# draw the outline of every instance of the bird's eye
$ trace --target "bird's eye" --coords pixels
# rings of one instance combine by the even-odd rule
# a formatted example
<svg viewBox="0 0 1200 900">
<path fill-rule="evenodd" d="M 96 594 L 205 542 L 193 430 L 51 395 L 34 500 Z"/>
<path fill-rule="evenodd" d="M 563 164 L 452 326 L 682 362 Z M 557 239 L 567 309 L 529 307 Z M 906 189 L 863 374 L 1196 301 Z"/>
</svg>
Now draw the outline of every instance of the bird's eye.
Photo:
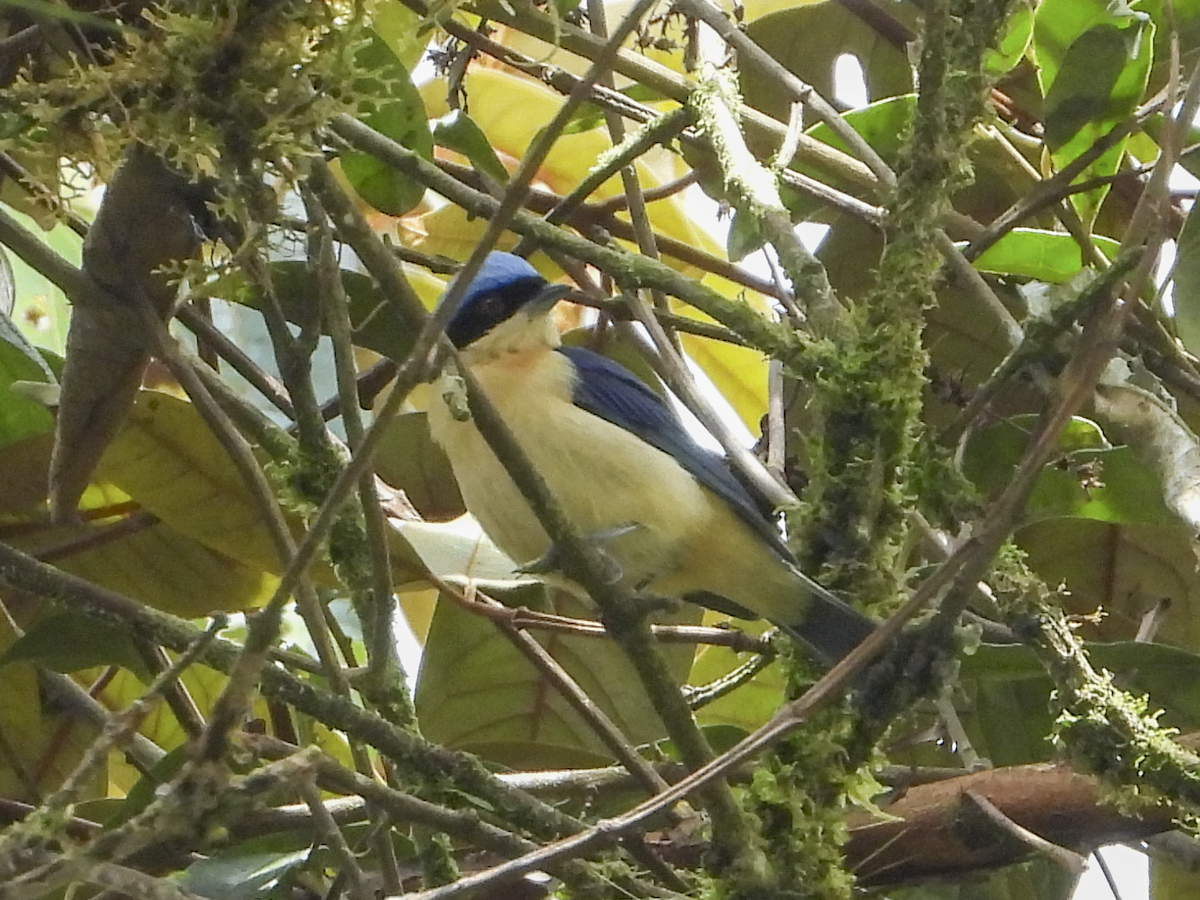
<svg viewBox="0 0 1200 900">
<path fill-rule="evenodd" d="M 486 320 L 498 319 L 502 316 L 504 309 L 504 305 L 503 298 L 497 294 L 489 294 L 480 298 L 478 302 L 478 310 L 480 317 Z"/>
</svg>

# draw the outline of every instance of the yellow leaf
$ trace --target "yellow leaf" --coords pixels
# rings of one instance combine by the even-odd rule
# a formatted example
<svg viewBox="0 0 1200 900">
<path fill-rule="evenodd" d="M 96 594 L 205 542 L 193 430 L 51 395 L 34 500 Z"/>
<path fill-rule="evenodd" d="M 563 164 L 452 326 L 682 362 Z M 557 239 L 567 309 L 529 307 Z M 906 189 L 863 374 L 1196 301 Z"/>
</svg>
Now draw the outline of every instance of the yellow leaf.
<svg viewBox="0 0 1200 900">
<path fill-rule="evenodd" d="M 465 88 L 471 101 L 470 112 L 472 118 L 486 134 L 498 155 L 514 160 L 522 157 L 538 132 L 550 122 L 564 102 L 562 95 L 531 78 L 505 71 L 481 68 L 471 70 L 465 81 Z M 539 171 L 536 179 L 556 193 L 563 194 L 572 190 L 595 164 L 598 158 L 612 147 L 605 129 L 599 128 L 559 137 Z M 639 176 L 644 186 L 658 186 L 683 172 L 672 164 L 660 163 L 652 166 L 639 159 L 637 164 Z M 445 97 L 445 82 L 436 80 L 426 84 L 421 91 L 429 116 L 438 117 L 450 111 Z M 620 177 L 615 175 L 602 184 L 593 196 L 601 198 L 623 193 Z"/>
<path fill-rule="evenodd" d="M 80 502 L 83 522 L 52 526 L 44 515 L 45 475 L 50 453 L 50 436 L 39 437 L 0 449 L 0 468 L 14 473 L 14 480 L 36 487 L 16 492 L 0 490 L 0 511 L 11 511 L 0 520 L 8 541 L 18 548 L 52 562 L 60 568 L 154 607 L 190 619 L 218 611 L 241 611 L 262 605 L 273 592 L 278 580 L 258 566 L 248 566 L 185 535 L 164 521 L 107 539 L 105 533 L 136 510 L 139 504 L 128 494 L 109 484 L 90 484 Z M 13 470 L 6 468 L 9 462 L 19 464 Z M 107 509 L 112 514 L 97 516 Z"/>
<path fill-rule="evenodd" d="M 20 661 L 4 665 L 0 671 L 0 739 L 4 742 L 5 752 L 0 755 L 0 797 L 36 804 L 47 794 L 58 787 L 80 760 L 84 751 L 95 735 L 69 716 L 57 717 L 42 710 L 36 667 L 33 663 Z M 0 653 L 4 652 L 17 637 L 8 615 L 0 617 Z M 102 770 L 92 782 L 98 792 L 108 778 Z"/>
<path fill-rule="evenodd" d="M 278 578 L 258 568 L 245 565 L 182 534 L 162 522 L 146 529 L 61 560 L 57 564 L 65 570 L 163 611 L 184 618 L 198 618 L 217 612 L 245 611 L 262 605 L 271 597 L 278 583 Z"/>
<path fill-rule="evenodd" d="M 753 435 L 760 435 L 760 419 L 766 413 L 767 395 L 767 361 L 759 351 L 715 340 L 681 334 L 681 341 L 687 354 L 698 364 Z M 705 285 L 730 298 L 742 296 L 751 306 L 761 312 L 768 311 L 770 302 L 765 297 L 719 277 L 711 276 L 704 279 Z M 693 308 L 677 302 L 672 311 L 696 320 L 710 322 L 714 321 Z"/>
<path fill-rule="evenodd" d="M 124 428 L 107 450 L 96 471 L 96 477 L 112 483 L 181 534 L 256 571 L 280 574 L 280 559 L 239 472 L 192 404 L 164 394 L 143 390 Z M 326 583 L 335 583 L 328 567 L 317 563 L 312 573 Z"/>
</svg>

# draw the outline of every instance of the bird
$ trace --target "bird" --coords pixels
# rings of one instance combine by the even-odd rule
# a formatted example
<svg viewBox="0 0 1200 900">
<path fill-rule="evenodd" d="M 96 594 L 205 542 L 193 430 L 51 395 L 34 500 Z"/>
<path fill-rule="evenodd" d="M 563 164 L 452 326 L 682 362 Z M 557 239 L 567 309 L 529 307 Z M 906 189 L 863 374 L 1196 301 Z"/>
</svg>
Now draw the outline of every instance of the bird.
<svg viewBox="0 0 1200 900">
<path fill-rule="evenodd" d="M 874 630 L 874 622 L 800 571 L 777 526 L 728 467 L 724 456 L 699 444 L 663 397 L 623 366 L 587 348 L 563 345 L 550 311 L 571 289 L 548 281 L 524 258 L 495 250 L 487 256 L 448 323 L 445 334 L 536 470 L 577 534 L 597 541 L 604 556 L 616 565 L 616 580 L 636 595 L 651 598 L 678 598 L 747 619 L 765 618 L 802 643 L 826 667 L 838 662 Z M 526 500 L 462 406 L 452 401 L 451 375 L 442 374 L 443 388 L 427 410 L 431 437 L 447 454 L 466 507 L 500 550 L 519 563 L 553 558 L 553 544 Z"/>
</svg>

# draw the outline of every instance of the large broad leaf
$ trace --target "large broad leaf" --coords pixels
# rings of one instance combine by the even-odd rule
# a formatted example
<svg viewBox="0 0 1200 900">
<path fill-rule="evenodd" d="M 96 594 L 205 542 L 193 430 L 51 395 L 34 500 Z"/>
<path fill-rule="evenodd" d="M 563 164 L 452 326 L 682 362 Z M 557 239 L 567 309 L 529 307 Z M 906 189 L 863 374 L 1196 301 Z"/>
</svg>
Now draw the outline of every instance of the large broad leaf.
<svg viewBox="0 0 1200 900">
<path fill-rule="evenodd" d="M 1194 64 L 1197 52 L 1200 48 L 1200 0 L 1134 0 L 1128 4 L 1135 10 L 1148 14 L 1155 24 L 1154 65 L 1150 76 L 1149 89 L 1155 92 L 1166 85 L 1171 73 L 1171 44 L 1177 42 L 1181 60 L 1185 67 Z M 1191 141 L 1185 141 L 1185 145 L 1191 144 Z"/>
<path fill-rule="evenodd" d="M 49 792 L 57 788 L 76 766 L 95 734 L 68 714 L 57 715 L 50 706 L 44 706 L 39 688 L 37 671 L 33 662 L 15 659 L 0 670 L 0 737 L 5 751 L 0 756 L 0 798 L 36 804 Z M 22 598 L 4 595 L 6 615 L 0 617 L 0 652 L 7 652 L 17 639 L 14 618 L 24 621 Z M 84 797 L 97 795 L 103 790 L 104 772 L 102 766 L 84 787 Z"/>
<path fill-rule="evenodd" d="M 994 48 L 988 50 L 984 57 L 985 69 L 989 76 L 998 77 L 1006 73 L 1019 63 L 1025 54 L 1032 40 L 1034 14 L 1032 6 L 1021 4 L 1013 11 L 1005 25 L 999 44 Z"/>
<path fill-rule="evenodd" d="M 1079 243 L 1068 233 L 1018 227 L 1009 232 L 976 259 L 973 265 L 981 271 L 1032 279 L 1057 284 L 1066 282 L 1083 270 L 1084 264 Z M 1119 241 L 1097 236 L 1092 239 L 1096 247 L 1110 259 L 1114 257 L 1119 249 Z"/>
<path fill-rule="evenodd" d="M 374 458 L 376 472 L 386 483 L 404 491 L 409 502 L 428 520 L 441 521 L 455 518 L 465 511 L 449 461 L 440 447 L 431 440 L 425 412 L 399 414 L 387 424 Z"/>
<path fill-rule="evenodd" d="M 348 302 L 354 344 L 393 359 L 404 360 L 416 337 L 414 330 L 406 326 L 400 314 L 371 277 L 348 267 L 338 270 Z M 289 321 L 299 324 L 315 322 L 320 315 L 318 299 L 313 290 L 313 276 L 306 262 L 295 260 L 280 260 L 270 264 L 272 286 L 281 309 Z M 207 287 L 211 295 L 260 310 L 264 300 L 260 293 L 248 287 L 241 274 L 227 274 Z M 445 282 L 423 268 L 405 265 L 404 270 L 409 283 L 426 307 L 432 309 L 445 288 Z"/>
<path fill-rule="evenodd" d="M 423 733 L 432 740 L 477 753 L 496 762 L 524 767 L 597 765 L 610 761 L 612 757 L 588 725 L 551 685 L 487 619 L 469 613 L 443 597 L 435 612 L 423 654 L 415 699 Z M 583 638 L 541 632 L 538 640 L 635 745 L 660 739 L 665 733 L 631 664 L 611 641 L 601 637 Z M 540 587 L 513 595 L 510 602 L 573 616 L 592 617 L 590 611 L 561 591 L 551 591 L 553 606 L 549 606 Z M 691 647 L 667 647 L 667 654 L 682 682 L 691 663 Z M 670 619 L 677 624 L 699 622 L 701 610 L 691 606 Z"/>
<path fill-rule="evenodd" d="M 11 263 L 16 295 L 11 317 L 15 325 L 31 343 L 61 356 L 65 350 L 71 307 L 61 289 L 43 275 L 27 266 L 21 259 L 12 256 Z M 39 235 L 52 251 L 72 265 L 79 266 L 81 261 L 81 239 L 65 225 L 59 225 Z M 34 224 L 18 213 L 17 220 L 28 227 Z M 4 179 L 3 187 L 15 184 L 11 179 Z"/>
<path fill-rule="evenodd" d="M 188 619 L 220 612 L 245 611 L 263 604 L 272 594 L 277 583 L 276 576 L 216 551 L 162 522 L 110 538 L 108 529 L 120 527 L 121 515 L 104 520 L 57 526 L 26 520 L 9 523 L 16 533 L 9 541 L 16 547 L 37 556 L 53 549 L 54 563 L 60 568 L 153 607 Z M 85 515 L 98 497 L 123 497 L 125 506 L 129 504 L 128 497 L 110 486 L 93 486 L 85 492 L 82 508 Z"/>
<path fill-rule="evenodd" d="M 228 684 L 227 676 L 203 665 L 195 664 L 183 671 L 180 681 L 202 716 L 208 717 L 217 699 Z M 168 704 L 156 703 L 139 727 L 139 732 L 165 751 L 184 746 L 189 738 Z M 114 711 L 125 709 L 145 693 L 147 684 L 128 670 L 121 670 L 96 693 L 96 698 L 106 709 Z M 247 719 L 270 720 L 266 702 L 260 697 L 255 697 Z M 226 638 L 244 640 L 244 629 L 239 636 L 231 629 L 224 634 Z"/>
<path fill-rule="evenodd" d="M 836 61 L 844 54 L 853 55 L 861 65 L 869 101 L 907 93 L 913 89 L 912 69 L 902 42 L 893 42 L 853 12 L 848 5 L 829 0 L 800 4 L 756 19 L 744 28 L 750 37 L 773 57 L 828 99 L 837 98 L 834 75 Z M 746 102 L 784 121 L 788 120 L 792 100 L 780 88 L 779 81 L 747 65 L 742 74 L 742 88 Z M 888 5 L 888 11 L 912 23 L 913 8 L 894 3 Z"/>
<path fill-rule="evenodd" d="M 993 132 L 975 136 L 969 147 L 970 162 L 976 177 L 953 197 L 955 208 L 978 221 L 991 221 L 1034 186 L 1035 180 L 1030 174 L 1028 166 L 1015 161 L 1010 144 Z M 890 165 L 896 165 L 915 107 L 915 94 L 888 97 L 844 114 L 843 119 Z M 836 224 L 840 215 L 826 211 L 819 202 L 800 192 L 785 187 L 784 199 L 794 219 Z M 832 177 L 813 164 L 798 160 L 793 168 L 855 195 L 860 195 L 862 187 L 837 176 Z M 836 149 L 853 152 L 824 122 L 808 127 L 806 134 Z M 878 263 L 853 252 L 847 266 L 861 266 L 863 271 L 871 272 Z M 1054 219 L 1033 217 L 1029 224 L 1050 224 Z M 854 248 L 849 243 L 843 250 Z"/>
<path fill-rule="evenodd" d="M 393 548 L 397 549 L 397 540 L 405 545 L 402 552 L 412 555 L 416 567 L 445 581 L 461 585 L 473 584 L 485 590 L 512 590 L 537 584 L 533 578 L 516 572 L 515 564 L 496 548 L 482 533 L 477 523 L 470 517 L 464 516 L 452 521 L 439 523 L 412 521 L 397 521 L 393 523 Z"/>
<path fill-rule="evenodd" d="M 499 69 L 471 68 L 463 82 L 470 104 L 471 119 L 483 131 L 499 159 L 520 159 L 538 134 L 554 117 L 562 103 L 561 95 L 540 83 Z M 561 196 L 576 188 L 612 145 L 605 133 L 599 129 L 564 135 L 557 140 L 538 171 L 537 181 Z M 483 224 L 479 219 L 468 220 L 462 228 L 463 211 L 445 207 L 422 216 L 419 222 L 411 222 L 413 242 L 427 252 L 439 252 L 456 259 L 466 259 Z M 712 253 L 719 246 L 698 222 L 681 193 L 648 204 L 648 213 L 656 231 Z M 634 162 L 640 183 L 646 190 L 679 178 L 685 171 L 675 154 L 655 150 Z M 439 117 L 449 113 L 443 84 L 431 81 L 421 89 L 430 116 Z M 623 193 L 621 178 L 614 174 L 593 193 L 592 200 L 604 199 Z"/>
<path fill-rule="evenodd" d="M 1088 638 L 1111 640 L 1134 638 L 1148 615 L 1160 610 L 1166 613 L 1157 633 L 1160 638 L 1186 647 L 1200 647 L 1200 624 L 1193 613 L 1200 601 L 1200 586 L 1192 537 L 1184 528 L 1131 524 L 1120 525 L 1094 520 L 1068 518 L 1044 520 L 1021 529 L 1016 535 L 1016 543 L 1026 554 L 1028 564 L 1047 584 L 1064 585 L 1068 593 L 1064 601 L 1070 613 L 1089 616 L 1101 609 L 1103 618 L 1080 626 Z"/>
<path fill-rule="evenodd" d="M 0 447 L 0 471 L 5 474 L 0 480 L 0 514 L 25 513 L 43 504 L 48 494 L 48 471 L 53 442 L 53 434 L 47 431 Z"/>
<path fill-rule="evenodd" d="M 43 512 L 52 439 L 48 433 L 0 447 L 0 469 L 6 476 L 0 484 L 0 538 L 27 552 L 47 558 L 65 570 L 164 611 L 187 618 L 203 616 L 217 611 L 241 611 L 261 605 L 271 594 L 278 580 L 261 566 L 238 561 L 164 522 L 122 531 L 125 519 L 139 508 L 129 494 L 110 484 L 92 484 L 84 493 L 80 505 L 82 521 L 55 525 L 47 520 Z M 194 516 L 207 514 L 198 506 Z"/>
<path fill-rule="evenodd" d="M 140 393 L 126 426 L 102 459 L 96 473 L 136 500 L 143 508 L 207 546 L 267 571 L 279 571 L 281 561 L 239 472 L 192 404 L 169 395 L 149 391 Z"/>
<path fill-rule="evenodd" d="M 12 388 L 19 382 L 38 382 L 52 384 L 56 381 L 47 363 L 22 334 L 8 315 L 9 310 L 0 309 L 0 446 L 34 435 L 48 432 L 53 429 L 53 417 L 44 404 Z M 7 256 L 0 254 L 0 290 L 9 295 L 15 294 L 13 270 L 7 265 Z"/>
<path fill-rule="evenodd" d="M 1088 635 L 1112 639 L 1135 636 L 1144 616 L 1165 601 L 1169 607 L 1159 635 L 1183 646 L 1200 646 L 1200 626 L 1189 613 L 1200 594 L 1192 537 L 1163 501 L 1161 484 L 1129 447 L 1109 448 L 1098 428 L 1086 420 L 1076 418 L 1068 428 L 1060 445 L 1061 457 L 1040 472 L 1016 537 L 1034 571 L 1049 584 L 1066 584 L 1070 611 L 1086 614 L 1102 608 L 1107 615 L 1097 626 L 1089 626 Z M 988 428 L 973 437 L 964 454 L 964 468 L 986 496 L 1003 489 L 1027 443 L 1035 416 L 1020 416 Z"/>
<path fill-rule="evenodd" d="M 878 100 L 860 109 L 847 112 L 842 118 L 887 162 L 894 162 L 902 144 L 916 105 L 915 94 L 903 94 Z M 850 148 L 826 123 L 820 122 L 805 130 L 808 135 L 839 150 L 849 152 Z"/>
<path fill-rule="evenodd" d="M 1200 873 L 1178 863 L 1165 856 L 1157 857 L 1149 859 L 1150 873 L 1150 897 L 1154 900 L 1190 900 L 1200 894 Z"/>
<path fill-rule="evenodd" d="M 504 184 L 508 178 L 508 173 L 500 161 L 482 129 L 462 109 L 454 109 L 434 122 L 433 136 L 437 145 L 458 152 L 468 159 L 478 172 L 490 178 L 498 184 Z"/>
<path fill-rule="evenodd" d="M 1086 649 L 1092 664 L 1097 668 L 1122 675 L 1126 689 L 1134 693 L 1146 693 L 1151 699 L 1151 708 L 1163 710 L 1163 723 L 1187 732 L 1200 728 L 1200 655 L 1180 648 L 1159 643 L 1121 641 L 1109 643 L 1087 643 Z M 1042 664 L 1031 650 L 1019 645 L 983 645 L 974 653 L 964 656 L 961 662 L 961 677 L 970 682 L 1001 684 L 1027 683 L 1036 686 L 1041 699 L 1026 709 L 1029 713 L 1048 716 L 1053 685 Z M 1038 761 L 1042 756 L 994 760 L 999 766 Z M 1014 721 L 1002 715 L 996 715 L 996 728 L 1015 727 Z"/>
<path fill-rule="evenodd" d="M 375 32 L 386 44 L 409 71 L 416 67 L 424 55 L 429 45 L 428 36 L 421 30 L 422 16 L 406 7 L 402 2 L 392 1 L 373 3 L 371 10 L 371 24 Z"/>
<path fill-rule="evenodd" d="M 761 432 L 761 422 L 767 407 L 767 360 L 759 351 L 731 344 L 681 333 L 680 340 L 688 356 L 699 366 L 753 437 L 757 438 Z M 751 292 L 722 278 L 707 276 L 702 280 L 706 286 L 729 298 L 738 297 L 762 314 L 769 314 L 770 302 L 761 295 Z M 690 307 L 677 303 L 675 307 L 678 313 L 704 322 L 712 322 L 710 318 Z"/>
<path fill-rule="evenodd" d="M 126 425 L 105 454 L 97 469 L 97 476 L 114 485 L 178 533 L 219 554 L 243 564 L 251 572 L 278 575 L 282 569 L 279 555 L 237 468 L 191 404 L 167 394 L 142 391 Z M 327 565 L 317 561 L 310 569 L 310 574 L 323 584 L 336 584 Z"/>
<path fill-rule="evenodd" d="M 375 33 L 371 40 L 357 55 L 356 62 L 365 75 L 356 82 L 356 89 L 373 98 L 363 119 L 364 123 L 427 159 L 432 158 L 433 140 L 429 130 L 424 105 L 407 69 L 387 41 Z M 370 155 L 359 152 L 348 152 L 341 155 L 342 171 L 358 194 L 376 209 L 393 216 L 403 215 L 416 206 L 424 195 L 425 187 Z"/>
<path fill-rule="evenodd" d="M 304 865 L 309 859 L 311 848 L 282 851 L 262 851 L 254 852 L 235 846 L 215 855 L 192 863 L 180 877 L 179 884 L 184 890 L 215 900 L 256 900 L 269 895 L 287 873 Z"/>
<path fill-rule="evenodd" d="M 166 612 L 185 618 L 198 618 L 218 612 L 246 611 L 260 606 L 270 598 L 279 582 L 275 575 L 219 552 L 164 523 L 159 524 L 60 560 L 58 564 L 61 568 Z"/>
<path fill-rule="evenodd" d="M 1024 511 L 1023 520 L 1027 523 L 1066 516 L 1120 523 L 1140 523 L 1169 526 L 1178 522 L 1163 503 L 1161 489 L 1153 476 L 1128 447 L 1111 448 L 1095 423 L 1077 417 L 1068 427 L 1059 445 L 1062 458 L 1042 470 Z M 981 430 L 972 437 L 963 456 L 963 469 L 985 495 L 995 494 L 1006 486 L 1028 443 L 1037 418 L 1031 414 L 1016 417 Z"/>
<path fill-rule="evenodd" d="M 57 672 L 67 673 L 93 667 L 113 665 L 129 669 L 147 680 L 149 674 L 129 631 L 113 623 L 99 621 L 72 610 L 65 610 L 40 618 L 0 655 L 0 667 L 19 661 L 28 661 Z"/>
<path fill-rule="evenodd" d="M 1196 211 L 1200 204 L 1193 204 L 1179 237 L 1174 272 L 1174 291 L 1173 296 L 1175 309 L 1174 322 L 1177 335 L 1189 351 L 1194 354 L 1200 352 L 1200 212 Z"/>
<path fill-rule="evenodd" d="M 784 699 L 784 679 L 781 668 L 776 664 L 760 672 L 751 680 L 700 709 L 696 712 L 697 720 L 704 725 L 721 725 L 734 726 L 747 734 L 762 725 L 778 710 Z M 750 655 L 736 653 L 728 648 L 710 645 L 700 645 L 697 650 L 688 684 L 699 687 L 720 681 L 750 659 Z M 760 633 L 767 629 L 763 623 L 735 622 L 734 627 L 747 632 Z M 710 611 L 705 614 L 705 624 L 717 624 L 728 621 L 727 617 Z"/>
<path fill-rule="evenodd" d="M 1154 25 L 1149 16 L 1122 4 L 1113 4 L 1103 0 L 1045 0 L 1038 8 L 1035 20 L 1033 49 L 1039 66 L 1038 74 L 1045 100 L 1046 141 L 1057 169 L 1065 166 L 1132 113 L 1145 91 L 1153 58 Z M 1121 139 L 1080 174 L 1080 180 L 1115 174 L 1124 150 L 1125 141 Z M 1072 196 L 1072 202 L 1087 226 L 1093 222 L 1108 188 L 1101 187 Z"/>
</svg>

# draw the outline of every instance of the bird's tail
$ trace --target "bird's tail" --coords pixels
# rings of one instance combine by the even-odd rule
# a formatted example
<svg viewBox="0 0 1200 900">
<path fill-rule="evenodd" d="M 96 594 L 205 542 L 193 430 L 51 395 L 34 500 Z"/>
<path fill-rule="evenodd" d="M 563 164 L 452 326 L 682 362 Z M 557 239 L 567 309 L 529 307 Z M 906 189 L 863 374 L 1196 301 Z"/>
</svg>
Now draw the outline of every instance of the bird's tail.
<svg viewBox="0 0 1200 900">
<path fill-rule="evenodd" d="M 831 667 L 852 651 L 875 630 L 877 623 L 818 585 L 812 592 L 801 620 L 793 623 L 778 622 L 779 627 L 803 645 L 825 666 Z"/>
<path fill-rule="evenodd" d="M 685 595 L 685 599 L 735 617 L 748 619 L 765 618 L 807 648 L 817 661 L 830 668 L 852 651 L 876 629 L 875 622 L 789 564 L 785 566 L 772 565 L 737 602 L 710 592 L 696 592 Z"/>
</svg>

